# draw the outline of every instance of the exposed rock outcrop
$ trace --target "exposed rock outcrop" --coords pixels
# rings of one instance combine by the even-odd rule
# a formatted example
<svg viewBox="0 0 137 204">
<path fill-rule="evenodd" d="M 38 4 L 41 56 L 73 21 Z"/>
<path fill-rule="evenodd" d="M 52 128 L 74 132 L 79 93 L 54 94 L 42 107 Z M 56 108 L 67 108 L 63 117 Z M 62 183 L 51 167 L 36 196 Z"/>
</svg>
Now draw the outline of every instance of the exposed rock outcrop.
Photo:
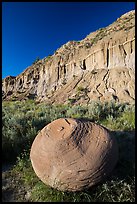
<svg viewBox="0 0 137 204">
<path fill-rule="evenodd" d="M 105 100 L 116 99 L 122 102 L 134 103 L 135 97 L 134 91 L 135 89 L 135 80 L 134 82 L 135 74 L 135 11 L 131 11 L 123 15 L 106 28 L 102 28 L 90 34 L 84 39 L 80 41 L 70 41 L 57 50 L 53 55 L 40 60 L 28 68 L 22 73 L 16 77 L 8 77 L 3 80 L 2 90 L 3 92 L 3 100 L 11 100 L 31 98 L 37 99 L 39 101 L 49 101 L 53 103 L 59 103 L 56 96 L 62 93 L 63 103 L 68 101 L 68 97 L 71 98 L 76 92 L 77 85 L 80 84 L 83 88 L 88 89 L 88 94 L 85 94 L 85 98 L 87 96 L 89 102 L 92 100 Z M 70 87 L 70 83 L 74 89 L 65 96 L 63 96 L 65 87 Z M 83 99 L 77 98 L 76 102 L 81 104 Z"/>
<path fill-rule="evenodd" d="M 50 123 L 42 129 L 36 137 L 32 145 L 30 155 L 31 160 L 33 168 L 38 177 L 46 184 L 52 187 L 62 191 L 77 191 L 85 189 L 90 187 L 96 184 L 101 181 L 109 175 L 115 166 L 118 159 L 118 148 L 117 143 L 108 130 L 99 125 L 96 124 L 89 121 L 67 118 L 60 118 Z"/>
</svg>

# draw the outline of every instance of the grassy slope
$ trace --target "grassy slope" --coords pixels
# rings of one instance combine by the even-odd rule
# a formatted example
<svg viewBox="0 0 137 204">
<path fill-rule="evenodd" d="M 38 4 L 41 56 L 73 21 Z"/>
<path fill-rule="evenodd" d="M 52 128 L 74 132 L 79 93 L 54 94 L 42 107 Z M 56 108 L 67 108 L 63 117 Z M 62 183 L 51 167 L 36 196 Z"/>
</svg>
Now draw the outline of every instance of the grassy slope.
<svg viewBox="0 0 137 204">
<path fill-rule="evenodd" d="M 3 185 L 2 189 L 3 195 L 3 201 L 28 201 L 32 202 L 37 201 L 70 201 L 74 202 L 78 201 L 97 202 L 114 202 L 116 201 L 121 202 L 128 201 L 132 202 L 135 201 L 134 188 L 135 188 L 134 179 L 135 174 L 134 167 L 134 138 L 135 120 L 134 105 L 130 106 L 126 104 L 107 103 L 103 105 L 99 103 L 93 103 L 88 106 L 79 107 L 81 106 L 61 105 L 53 106 L 42 104 L 35 104 L 32 100 L 27 102 L 4 102 L 2 110 L 3 129 L 2 131 L 3 161 L 16 161 L 16 163 L 10 171 L 3 173 Z M 116 167 L 109 178 L 107 180 L 92 188 L 81 192 L 72 193 L 66 192 L 60 192 L 45 185 L 38 179 L 33 170 L 29 158 L 29 154 L 32 142 L 39 131 L 48 123 L 60 117 L 72 117 L 79 118 L 84 117 L 89 118 L 98 123 L 103 125 L 112 131 L 117 139 L 119 147 L 119 160 Z"/>
</svg>

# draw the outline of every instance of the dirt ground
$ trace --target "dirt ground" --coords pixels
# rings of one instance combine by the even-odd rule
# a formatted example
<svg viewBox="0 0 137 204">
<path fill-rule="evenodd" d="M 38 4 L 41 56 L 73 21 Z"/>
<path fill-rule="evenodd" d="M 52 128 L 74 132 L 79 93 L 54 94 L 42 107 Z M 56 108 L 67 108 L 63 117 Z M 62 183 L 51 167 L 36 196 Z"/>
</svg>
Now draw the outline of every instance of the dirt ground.
<svg viewBox="0 0 137 204">
<path fill-rule="evenodd" d="M 8 164 L 6 164 L 2 166 L 2 202 L 16 202 L 20 201 L 27 202 L 29 201 L 29 195 L 30 193 L 28 188 L 23 186 L 20 179 L 20 175 L 12 176 L 12 174 L 10 170 L 12 169 L 12 166 Z"/>
</svg>

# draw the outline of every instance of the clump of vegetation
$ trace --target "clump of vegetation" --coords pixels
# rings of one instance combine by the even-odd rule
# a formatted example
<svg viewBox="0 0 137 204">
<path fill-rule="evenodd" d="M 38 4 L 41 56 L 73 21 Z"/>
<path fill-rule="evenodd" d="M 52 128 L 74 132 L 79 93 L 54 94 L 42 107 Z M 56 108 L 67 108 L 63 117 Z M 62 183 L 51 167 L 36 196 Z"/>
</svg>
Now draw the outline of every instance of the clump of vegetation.
<svg viewBox="0 0 137 204">
<path fill-rule="evenodd" d="M 33 63 L 34 64 L 36 64 L 40 59 L 38 56 Z"/>
<path fill-rule="evenodd" d="M 78 100 L 75 98 L 68 98 L 69 104 L 67 105 L 48 105 L 43 103 L 39 104 L 32 100 L 24 101 L 3 102 L 2 107 L 2 141 L 3 155 L 3 159 L 7 160 L 12 158 L 14 158 L 22 152 L 22 149 L 29 149 L 32 142 L 39 130 L 40 130 L 46 125 L 50 122 L 58 118 L 65 117 L 85 117 L 89 118 L 106 126 L 112 129 L 119 129 L 130 130 L 135 128 L 135 119 L 134 108 L 126 104 L 112 103 L 114 102 L 108 103 L 107 102 L 103 104 L 99 102 L 93 102 L 86 106 L 76 106 L 72 105 Z M 86 90 L 82 87 L 78 87 L 78 91 L 82 92 Z"/>
<path fill-rule="evenodd" d="M 46 185 L 41 181 L 39 179 L 34 172 L 28 154 L 22 154 L 18 159 L 16 164 L 12 170 L 13 174 L 21 174 L 21 181 L 25 186 L 29 186 L 31 190 L 29 200 L 31 202 L 68 202 L 127 202 L 127 201 L 131 202 L 135 202 L 135 180 L 133 166 L 134 161 L 133 157 L 134 153 L 134 141 L 127 135 L 123 134 L 119 134 L 115 132 L 115 136 L 119 138 L 120 159 L 111 177 L 110 177 L 105 181 L 89 189 L 83 191 L 77 192 L 65 192 L 59 191 L 50 187 Z M 129 157 L 128 157 L 122 152 L 127 152 Z M 130 148 L 126 148 L 129 146 L 130 144 Z M 126 167 L 128 163 L 128 168 Z"/>
<path fill-rule="evenodd" d="M 68 104 L 73 105 L 76 101 L 76 99 L 74 98 L 68 98 Z"/>
<path fill-rule="evenodd" d="M 85 93 L 85 95 L 88 91 L 88 89 L 89 88 L 80 86 L 78 87 L 77 88 L 77 93 Z"/>
<path fill-rule="evenodd" d="M 92 45 L 93 44 L 88 42 L 83 45 L 87 48 L 90 48 Z"/>
<path fill-rule="evenodd" d="M 51 59 L 52 55 L 48 55 L 45 59 L 45 62 L 49 61 Z"/>
<path fill-rule="evenodd" d="M 55 51 L 54 54 L 57 55 L 58 53 L 58 51 Z"/>
<path fill-rule="evenodd" d="M 135 105 L 122 104 L 118 103 L 110 102 L 103 103 L 99 102 L 93 102 L 88 105 L 83 106 L 70 104 L 66 105 L 53 105 L 42 103 L 38 104 L 32 100 L 27 101 L 3 102 L 2 105 L 2 143 L 3 161 L 9 161 L 13 160 L 17 162 L 11 172 L 11 176 L 16 177 L 20 180 L 22 186 L 30 189 L 30 193 L 29 202 L 47 202 L 45 201 L 53 202 L 59 202 L 63 201 L 72 202 L 128 202 L 135 202 L 135 165 L 134 150 L 135 140 L 133 131 L 135 130 Z M 31 146 L 34 139 L 38 133 L 45 125 L 58 118 L 65 118 L 63 117 L 82 118 L 88 118 L 93 121 L 104 126 L 112 131 L 118 142 L 119 148 L 119 161 L 111 176 L 108 180 L 95 186 L 91 189 L 80 192 L 74 192 L 76 193 L 58 191 L 47 186 L 41 182 L 35 174 L 30 161 L 29 155 Z M 21 201 L 18 195 L 18 201 Z"/>
<path fill-rule="evenodd" d="M 77 91 L 76 94 L 76 101 L 77 101 L 82 97 L 86 98 L 84 97 L 86 97 L 88 92 L 90 91 L 87 89 L 89 88 L 80 86 L 76 88 L 78 89 L 75 91 Z"/>
<path fill-rule="evenodd" d="M 77 88 L 77 92 L 81 92 L 85 90 L 85 88 L 81 86 L 80 86 L 78 87 Z"/>
<path fill-rule="evenodd" d="M 96 43 L 107 35 L 107 33 L 106 29 L 102 28 L 100 29 L 99 29 L 96 35 L 92 40 L 91 38 L 91 45 L 95 44 Z"/>
</svg>

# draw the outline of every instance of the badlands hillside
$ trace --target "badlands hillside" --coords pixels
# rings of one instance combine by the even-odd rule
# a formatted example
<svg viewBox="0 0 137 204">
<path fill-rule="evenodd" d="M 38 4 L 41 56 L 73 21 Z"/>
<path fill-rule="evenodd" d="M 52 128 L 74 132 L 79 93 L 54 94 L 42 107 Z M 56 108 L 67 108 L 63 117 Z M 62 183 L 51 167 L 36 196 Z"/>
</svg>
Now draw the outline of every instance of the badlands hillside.
<svg viewBox="0 0 137 204">
<path fill-rule="evenodd" d="M 37 61 L 25 69 L 22 73 L 15 77 L 9 76 L 2 80 L 2 96 L 3 100 L 19 100 L 34 99 L 40 102 L 45 101 L 49 103 L 58 104 L 62 103 L 64 104 L 70 102 L 76 104 L 87 104 L 94 100 L 95 101 L 100 100 L 101 102 L 113 100 L 121 102 L 134 103 L 135 99 L 135 11 L 133 10 L 121 16 L 113 23 L 105 28 L 101 28 L 96 31 L 89 34 L 82 41 L 70 41 L 65 44 L 55 51 L 53 55 Z"/>
</svg>

